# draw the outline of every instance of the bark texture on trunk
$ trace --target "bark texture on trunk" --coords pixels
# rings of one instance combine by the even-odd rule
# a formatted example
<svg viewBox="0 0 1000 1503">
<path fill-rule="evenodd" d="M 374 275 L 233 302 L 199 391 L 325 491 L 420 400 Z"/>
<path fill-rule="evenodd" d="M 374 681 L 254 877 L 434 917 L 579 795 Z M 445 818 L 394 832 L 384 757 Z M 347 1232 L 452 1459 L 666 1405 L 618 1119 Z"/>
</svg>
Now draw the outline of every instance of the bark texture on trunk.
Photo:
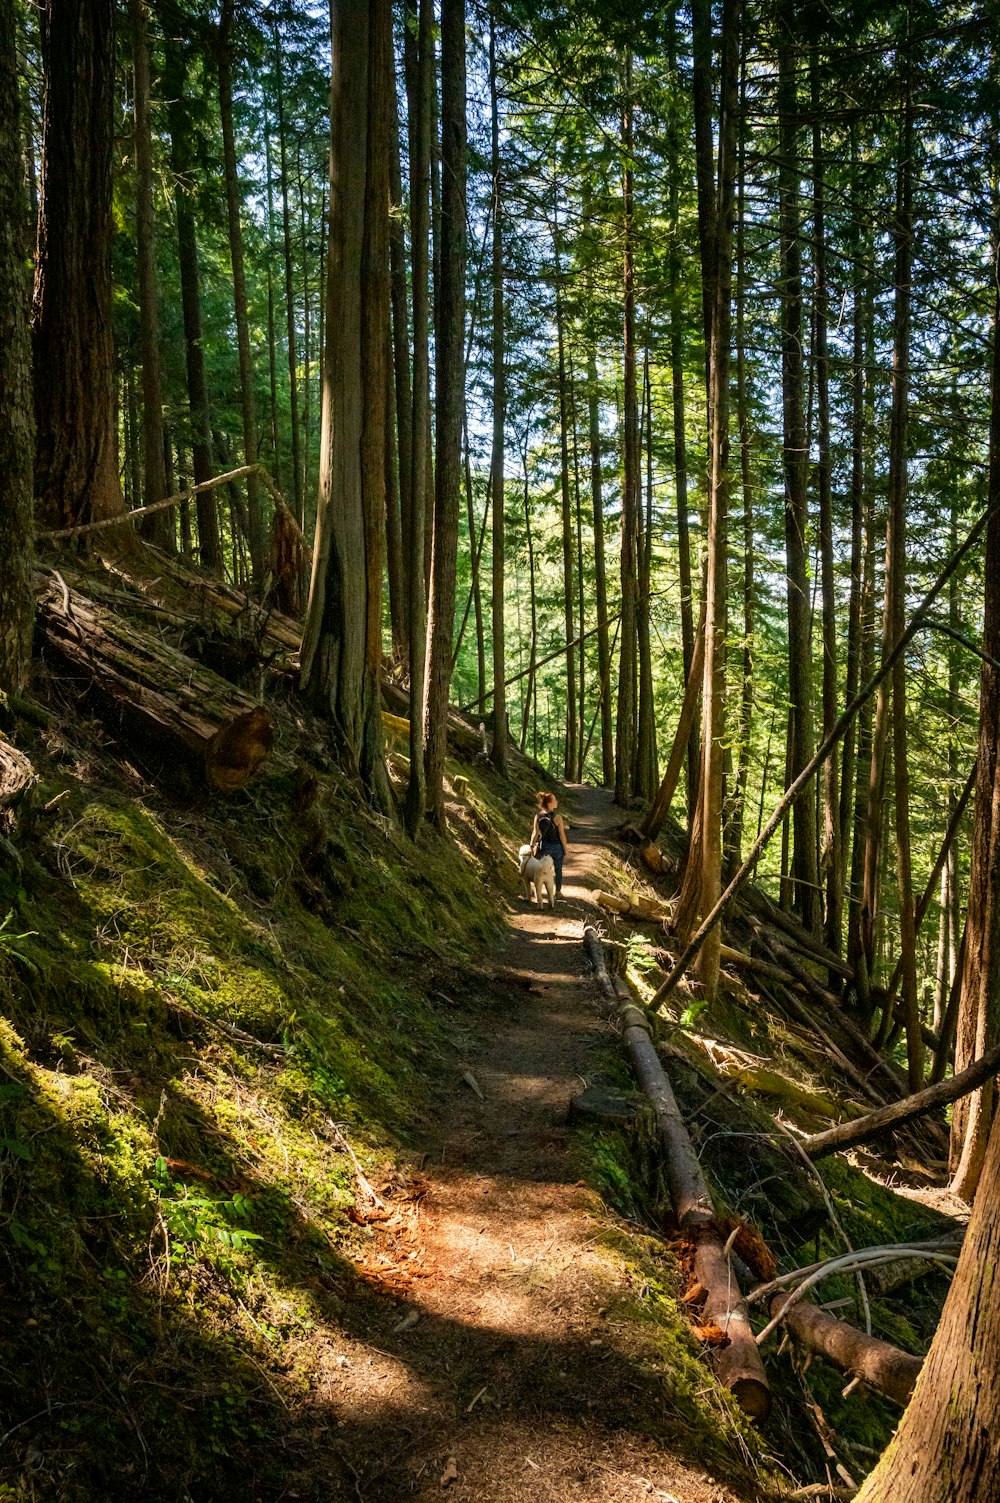
<svg viewBox="0 0 1000 1503">
<path fill-rule="evenodd" d="M 388 107 L 391 30 L 390 0 L 346 0 L 334 10 L 334 65 L 331 83 L 330 236 L 327 277 L 327 337 L 324 358 L 320 487 L 311 586 L 301 654 L 303 685 L 310 698 L 330 716 L 346 764 L 384 808 L 391 803 L 382 750 L 379 687 L 385 484 L 385 424 L 387 393 L 386 335 L 389 313 L 388 260 Z"/>
<path fill-rule="evenodd" d="M 26 686 L 30 668 L 33 599 L 31 587 L 33 514 L 34 427 L 31 378 L 31 353 L 27 319 L 29 288 L 24 248 L 26 196 L 24 190 L 20 103 L 17 72 L 15 7 L 0 4 L 0 475 L 4 476 L 0 492 L 0 689 L 17 693 Z"/>
<path fill-rule="evenodd" d="M 455 607 L 459 504 L 462 480 L 462 441 L 465 389 L 466 144 L 466 45 L 464 0 L 443 0 L 441 19 L 441 79 L 442 178 L 441 265 L 436 376 L 435 509 L 427 680 L 427 717 L 425 743 L 428 810 L 436 827 L 445 829 L 444 772 Z"/>
<path fill-rule="evenodd" d="M 36 434 L 36 494 L 44 521 L 53 528 L 115 515 L 122 510 L 114 404 L 114 365 L 111 262 L 115 76 L 115 8 L 113 0 L 52 0 L 42 14 L 46 68 L 41 195 L 32 321 Z"/>
<path fill-rule="evenodd" d="M 996 1441 L 996 1417 L 1000 1409 L 1000 1123 L 993 1124 L 980 1185 L 956 1272 L 935 1337 L 900 1427 L 884 1455 L 859 1492 L 856 1503 L 982 1503 L 996 1496 L 1000 1478 Z M 994 871 L 994 895 L 1000 886 Z"/>
</svg>

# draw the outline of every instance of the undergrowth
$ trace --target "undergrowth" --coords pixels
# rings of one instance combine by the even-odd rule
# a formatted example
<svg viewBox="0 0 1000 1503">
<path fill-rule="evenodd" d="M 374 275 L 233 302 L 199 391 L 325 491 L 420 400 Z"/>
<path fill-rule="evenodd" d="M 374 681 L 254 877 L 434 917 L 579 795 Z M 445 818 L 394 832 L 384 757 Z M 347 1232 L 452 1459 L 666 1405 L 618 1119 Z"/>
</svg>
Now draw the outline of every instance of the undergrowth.
<svg viewBox="0 0 1000 1503">
<path fill-rule="evenodd" d="M 361 1172 L 374 1179 L 391 1165 L 431 1106 L 427 1086 L 451 1027 L 447 990 L 472 965 L 483 965 L 503 932 L 498 915 L 516 874 L 502 841 L 528 818 L 528 783 L 498 782 L 482 765 L 461 766 L 470 790 L 450 803 L 450 838 L 427 831 L 416 847 L 342 779 L 288 715 L 276 768 L 228 800 L 154 783 L 109 752 L 99 728 L 79 718 L 39 732 L 25 745 L 43 776 L 37 822 L 16 866 L 0 877 L 0 1203 L 0 1278 L 4 1288 L 0 1500 L 277 1498 L 351 1492 L 350 1479 L 329 1438 L 335 1419 L 309 1407 L 310 1365 L 293 1355 L 319 1323 L 357 1317 L 369 1298 L 352 1261 L 365 1234 L 350 1218 Z"/>
</svg>

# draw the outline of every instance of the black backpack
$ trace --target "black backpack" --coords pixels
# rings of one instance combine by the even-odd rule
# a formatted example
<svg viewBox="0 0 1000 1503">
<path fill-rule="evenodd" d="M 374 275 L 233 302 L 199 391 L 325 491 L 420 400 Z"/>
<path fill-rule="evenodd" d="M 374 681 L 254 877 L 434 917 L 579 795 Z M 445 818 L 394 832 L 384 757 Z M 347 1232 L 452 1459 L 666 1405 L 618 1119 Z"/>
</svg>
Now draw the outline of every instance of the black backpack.
<svg viewBox="0 0 1000 1503">
<path fill-rule="evenodd" d="M 539 815 L 538 822 L 538 833 L 539 843 L 554 843 L 558 841 L 558 833 L 553 816 L 547 812 Z"/>
</svg>

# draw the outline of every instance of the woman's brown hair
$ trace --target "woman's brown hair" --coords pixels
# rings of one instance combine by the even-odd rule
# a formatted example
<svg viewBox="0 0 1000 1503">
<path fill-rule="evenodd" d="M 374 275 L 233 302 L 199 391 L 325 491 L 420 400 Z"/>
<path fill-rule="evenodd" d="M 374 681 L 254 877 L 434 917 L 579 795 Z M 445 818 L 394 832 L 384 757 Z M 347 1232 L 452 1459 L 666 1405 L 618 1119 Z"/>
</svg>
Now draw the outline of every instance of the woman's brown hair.
<svg viewBox="0 0 1000 1503">
<path fill-rule="evenodd" d="M 540 791 L 535 794 L 537 807 L 541 811 L 546 811 L 554 807 L 557 801 L 553 793 L 545 791 Z"/>
</svg>

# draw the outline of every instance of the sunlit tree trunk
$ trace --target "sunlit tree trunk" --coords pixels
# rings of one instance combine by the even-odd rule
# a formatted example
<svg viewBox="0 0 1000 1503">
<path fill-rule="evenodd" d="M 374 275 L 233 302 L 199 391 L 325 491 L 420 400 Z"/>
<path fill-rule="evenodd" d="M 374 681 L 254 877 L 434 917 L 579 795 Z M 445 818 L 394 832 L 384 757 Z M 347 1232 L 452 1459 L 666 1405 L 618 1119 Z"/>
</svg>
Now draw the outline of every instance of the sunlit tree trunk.
<svg viewBox="0 0 1000 1503">
<path fill-rule="evenodd" d="M 289 408 L 293 503 L 296 517 L 301 527 L 305 522 L 298 385 L 298 365 L 293 254 L 292 250 L 287 141 L 281 42 L 276 19 L 273 23 L 275 97 L 277 116 L 286 314 L 286 352 L 289 381 Z"/>
<path fill-rule="evenodd" d="M 222 0 L 218 41 L 218 74 L 226 195 L 228 239 L 232 272 L 234 317 L 236 326 L 240 379 L 240 406 L 242 422 L 244 462 L 249 466 L 258 463 L 257 417 L 251 353 L 238 173 L 232 106 L 232 34 L 235 0 Z M 247 477 L 248 540 L 255 584 L 261 585 L 268 565 L 260 482 L 255 474 Z"/>
<path fill-rule="evenodd" d="M 705 652 L 702 718 L 702 758 L 699 782 L 699 800 L 678 908 L 677 927 L 680 934 L 690 933 L 718 899 L 721 890 L 723 773 L 726 682 L 725 655 L 729 463 L 728 402 L 733 222 L 735 198 L 740 0 L 723 0 L 720 60 L 719 153 L 716 194 L 708 223 L 700 223 L 700 234 L 710 239 L 703 251 L 703 265 L 709 269 L 711 288 L 708 388 L 710 473 L 705 596 Z M 711 10 L 708 0 L 695 0 L 696 72 L 711 67 Z M 713 995 L 720 970 L 719 930 L 717 925 L 701 948 L 697 972 L 708 996 Z M 701 82 L 710 92 L 710 78 Z"/>
<path fill-rule="evenodd" d="M 203 346 L 199 261 L 191 187 L 194 165 L 190 131 L 189 112 L 184 101 L 187 76 L 187 60 L 179 43 L 169 42 L 164 84 L 170 103 L 168 107 L 184 332 L 187 386 L 192 438 L 192 464 L 195 483 L 199 485 L 217 473 L 213 467 L 211 428 Z M 215 490 L 207 490 L 195 497 L 200 564 L 211 573 L 222 574 L 224 569 Z"/>
<path fill-rule="evenodd" d="M 413 389 L 409 546 L 410 766 L 404 818 L 410 835 L 415 838 L 423 819 L 426 802 L 424 755 L 425 683 L 427 643 L 425 549 L 429 439 L 429 212 L 431 136 L 431 97 L 434 81 L 433 54 L 433 0 L 419 0 L 419 16 L 415 2 L 408 6 L 405 40 L 406 79 L 410 133 L 409 171 L 410 181 Z"/>
<path fill-rule="evenodd" d="M 384 510 L 385 423 L 388 380 L 386 337 L 389 314 L 388 259 L 388 145 L 391 0 L 342 0 L 333 11 L 333 67 L 331 83 L 330 218 L 327 342 L 324 361 L 321 468 L 312 578 L 301 653 L 303 690 L 330 720 L 343 761 L 384 809 L 391 803 L 383 756 L 379 688 Z"/>
<path fill-rule="evenodd" d="M 146 0 L 129 0 L 128 10 L 132 44 L 136 215 L 136 248 L 142 378 L 142 443 L 144 484 L 139 505 L 152 505 L 167 495 L 163 457 L 163 399 L 159 345 L 159 300 L 156 264 L 156 236 L 153 189 L 148 8 Z M 175 548 L 175 519 L 172 511 L 164 511 L 142 520 L 141 532 L 152 544 L 172 552 Z"/>
<path fill-rule="evenodd" d="M 835 599 L 832 476 L 830 421 L 829 366 L 827 324 L 829 315 L 826 264 L 825 197 L 822 146 L 819 60 L 814 54 L 811 65 L 813 214 L 815 364 L 818 454 L 815 474 L 818 494 L 823 650 L 822 693 L 823 737 L 828 736 L 838 716 L 838 650 Z M 839 764 L 835 755 L 824 762 L 822 778 L 822 817 L 821 868 L 825 897 L 824 925 L 827 946 L 837 955 L 841 951 L 843 875 L 839 817 Z"/>
<path fill-rule="evenodd" d="M 623 471 L 620 566 L 622 603 L 615 752 L 615 802 L 626 809 L 633 794 L 632 777 L 637 728 L 636 715 L 638 527 L 639 520 L 640 490 L 634 265 L 633 136 L 632 65 L 630 54 L 626 52 L 622 125 L 623 222 L 623 283 L 624 305 L 623 349 Z"/>
<path fill-rule="evenodd" d="M 996 1421 L 1000 1406 L 1000 1124 L 996 1122 L 989 1136 L 981 1182 L 950 1291 L 930 1350 L 901 1423 L 882 1458 L 857 1495 L 856 1503 L 984 1503 L 996 1496 L 998 1476 Z M 995 865 L 989 875 L 989 906 L 995 916 L 1000 910 L 999 868 Z M 996 806 L 1000 789 L 995 782 L 988 790 L 988 801 Z"/>
<path fill-rule="evenodd" d="M 983 651 L 992 661 L 982 663 L 975 810 L 961 994 L 955 1045 L 955 1072 L 960 1071 L 1000 1039 L 1000 671 L 994 665 L 1000 657 L 1000 512 L 995 512 L 987 526 L 984 577 Z M 953 1105 L 951 1124 L 952 1190 L 968 1198 L 976 1194 L 977 1210 L 988 1195 L 991 1206 L 1000 1203 L 1000 1170 L 986 1183 L 979 1183 L 995 1111 L 996 1083 L 990 1080 L 981 1090 Z M 1000 298 L 994 307 L 988 505 L 1000 509 Z M 1000 1153 L 997 1129 L 993 1130 L 991 1154 L 994 1162 Z"/>
<path fill-rule="evenodd" d="M 639 676 L 635 786 L 636 795 L 648 801 L 653 798 L 659 784 L 650 629 L 650 603 L 652 560 L 653 500 L 652 425 L 652 403 L 649 366 L 649 353 L 647 347 L 644 363 L 644 410 L 646 437 L 646 490 L 645 513 L 638 553 L 637 629 Z"/>
<path fill-rule="evenodd" d="M 462 474 L 462 438 L 465 398 L 466 139 L 465 0 L 441 0 L 441 82 L 442 190 L 439 312 L 436 348 L 436 433 L 434 529 L 431 594 L 428 629 L 427 710 L 425 744 L 428 810 L 436 827 L 445 830 L 444 775 L 455 606 L 459 502 Z"/>
<path fill-rule="evenodd" d="M 503 239 L 504 227 L 500 148 L 500 126 L 497 87 L 496 37 L 496 6 L 490 12 L 489 51 L 489 72 L 491 119 L 491 160 L 493 195 L 492 260 L 492 348 L 493 416 L 491 470 L 493 505 L 492 546 L 492 595 L 493 727 L 492 759 L 498 771 L 506 773 L 508 736 L 506 693 L 504 682 L 506 670 L 504 606 L 505 602 L 505 525 L 504 484 L 505 376 Z"/>
<path fill-rule="evenodd" d="M 799 200 L 799 169 L 794 6 L 783 3 L 778 24 L 779 238 L 780 242 L 783 427 L 790 726 L 789 779 L 794 779 L 810 760 L 814 747 L 807 529 L 807 488 L 808 446 L 803 384 L 804 368 Z M 807 929 L 818 930 L 820 915 L 814 792 L 810 787 L 794 804 L 791 872 L 794 904 Z"/>
<path fill-rule="evenodd" d="M 574 640 L 574 583 L 575 575 L 571 494 L 569 433 L 571 420 L 567 374 L 565 323 L 563 311 L 563 290 L 557 207 L 553 233 L 560 439 L 560 484 L 562 533 L 564 630 L 566 646 L 565 653 L 566 713 L 564 741 L 563 777 L 570 782 L 576 777 L 577 750 L 577 688 Z"/>
<path fill-rule="evenodd" d="M 596 349 L 592 343 L 589 348 L 587 377 L 591 488 L 594 532 L 595 604 L 597 618 L 598 661 L 602 693 L 600 712 L 602 757 L 602 775 L 604 786 L 611 787 L 614 783 L 614 736 L 610 681 L 611 667 L 605 551 L 603 491 L 603 474 L 599 412 L 599 393 Z"/>
</svg>

